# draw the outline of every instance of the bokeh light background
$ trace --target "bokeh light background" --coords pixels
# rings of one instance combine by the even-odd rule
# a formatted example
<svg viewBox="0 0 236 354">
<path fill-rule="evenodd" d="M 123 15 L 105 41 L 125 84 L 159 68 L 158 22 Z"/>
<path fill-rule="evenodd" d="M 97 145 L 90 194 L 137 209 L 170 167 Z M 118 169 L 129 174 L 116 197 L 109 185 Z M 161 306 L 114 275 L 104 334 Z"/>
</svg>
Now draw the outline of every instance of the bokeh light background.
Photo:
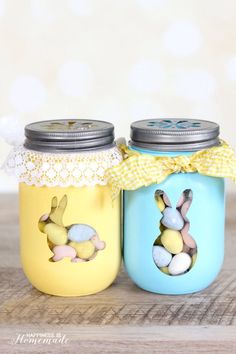
<svg viewBox="0 0 236 354">
<path fill-rule="evenodd" d="M 222 135 L 236 149 L 236 0 L 122 0 L 118 1 L 96 0 L 0 0 L 0 116 L 15 115 L 24 124 L 34 121 L 55 118 L 89 118 L 109 120 L 115 124 L 117 136 L 128 136 L 130 123 L 134 120 L 152 117 L 192 117 L 217 121 L 221 126 Z M 0 191 L 14 191 L 17 187 L 17 183 L 0 172 Z M 0 144 L 0 163 L 2 163 L 10 147 L 1 139 Z"/>
</svg>

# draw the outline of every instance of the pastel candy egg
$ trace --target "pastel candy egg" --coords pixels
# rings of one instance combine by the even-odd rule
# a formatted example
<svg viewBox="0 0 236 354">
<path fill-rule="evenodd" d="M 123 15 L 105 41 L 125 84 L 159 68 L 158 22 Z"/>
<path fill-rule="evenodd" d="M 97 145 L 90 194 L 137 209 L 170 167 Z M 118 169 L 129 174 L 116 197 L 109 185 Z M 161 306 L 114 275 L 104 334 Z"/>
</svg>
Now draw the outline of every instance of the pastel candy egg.
<svg viewBox="0 0 236 354">
<path fill-rule="evenodd" d="M 95 249 L 99 250 L 103 250 L 104 249 L 106 245 L 105 242 L 100 240 L 98 236 L 99 235 L 94 235 L 96 236 L 93 236 L 90 240 L 93 244 L 95 247 Z"/>
<path fill-rule="evenodd" d="M 89 259 L 93 255 L 95 251 L 95 247 L 91 241 L 86 241 L 78 243 L 74 242 L 71 242 L 68 244 L 76 250 L 77 257 L 85 260 Z"/>
<path fill-rule="evenodd" d="M 90 240 L 95 234 L 96 236 L 96 232 L 91 226 L 84 224 L 75 224 L 71 226 L 68 232 L 68 237 L 70 241 L 78 242 L 82 242 Z"/>
<path fill-rule="evenodd" d="M 173 254 L 177 254 L 181 252 L 183 248 L 183 242 L 181 234 L 179 231 L 169 229 L 165 229 L 167 230 L 164 230 L 161 236 L 161 241 L 166 250 Z"/>
<path fill-rule="evenodd" d="M 162 197 L 158 195 L 156 198 L 157 204 L 158 207 L 161 212 L 165 209 L 165 204 L 162 198 L 160 198 Z"/>
<path fill-rule="evenodd" d="M 49 216 L 48 214 L 44 214 L 40 219 L 38 223 L 39 230 L 42 232 L 44 232 L 44 227 L 45 227 L 47 223 L 45 222 L 48 220 Z"/>
<path fill-rule="evenodd" d="M 164 273 L 169 275 L 170 274 L 169 271 L 168 267 L 161 267 L 160 270 Z"/>
<path fill-rule="evenodd" d="M 153 257 L 155 264 L 159 267 L 166 267 L 171 261 L 172 257 L 171 253 L 168 252 L 164 247 L 160 246 L 153 246 Z"/>
<path fill-rule="evenodd" d="M 182 216 L 178 210 L 173 208 L 167 207 L 163 212 L 163 218 L 161 219 L 161 223 L 166 227 L 175 230 L 180 230 L 182 229 L 184 225 L 184 221 Z"/>
<path fill-rule="evenodd" d="M 59 261 L 64 258 L 66 257 L 70 257 L 72 259 L 76 257 L 76 250 L 70 246 L 66 245 L 58 245 L 60 246 L 55 246 L 52 251 L 53 251 L 54 255 L 52 259 L 54 260 L 52 261 Z"/>
<path fill-rule="evenodd" d="M 187 218 L 186 215 L 191 205 L 192 201 L 193 200 L 189 199 L 182 205 L 181 210 L 181 214 L 186 222 L 187 221 L 189 220 Z"/>
<path fill-rule="evenodd" d="M 188 233 L 190 225 L 189 223 L 186 223 L 182 230 L 181 229 L 181 233 L 183 238 L 184 243 L 190 248 L 196 248 L 196 243 L 195 241 L 189 233 Z"/>
<path fill-rule="evenodd" d="M 67 231 L 65 227 L 52 223 L 48 223 L 44 228 L 44 232 L 47 234 L 49 241 L 50 241 L 55 245 L 62 245 L 67 243 Z"/>
<path fill-rule="evenodd" d="M 182 274 L 189 269 L 190 266 L 192 261 L 191 257 L 186 253 L 182 252 L 173 257 L 171 263 L 170 263 L 168 268 L 171 275 L 178 275 Z"/>
<path fill-rule="evenodd" d="M 89 261 L 93 260 L 97 255 L 97 254 L 96 250 L 93 255 L 89 258 Z"/>
</svg>

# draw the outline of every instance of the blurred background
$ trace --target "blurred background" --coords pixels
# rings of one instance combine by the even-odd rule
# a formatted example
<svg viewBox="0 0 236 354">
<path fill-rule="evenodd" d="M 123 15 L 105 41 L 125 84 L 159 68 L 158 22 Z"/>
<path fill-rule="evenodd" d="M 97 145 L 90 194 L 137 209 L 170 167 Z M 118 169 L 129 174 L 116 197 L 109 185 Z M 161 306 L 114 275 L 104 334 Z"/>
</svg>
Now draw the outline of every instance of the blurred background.
<svg viewBox="0 0 236 354">
<path fill-rule="evenodd" d="M 221 127 L 221 136 L 236 149 L 236 26 L 236 0 L 122 0 L 118 1 L 98 0 L 0 0 L 0 116 L 15 117 L 7 123 L 14 128 L 16 119 L 23 125 L 33 121 L 56 118 L 90 118 L 107 120 L 115 123 L 117 136 L 129 136 L 129 124 L 135 120 L 153 117 L 191 117 L 217 121 Z M 17 191 L 17 182 L 0 171 L 0 192 Z M 0 164 L 2 164 L 11 147 L 0 139 Z M 229 184 L 228 189 L 235 192 L 233 185 Z M 0 132 L 5 128 L 0 126 Z"/>
</svg>

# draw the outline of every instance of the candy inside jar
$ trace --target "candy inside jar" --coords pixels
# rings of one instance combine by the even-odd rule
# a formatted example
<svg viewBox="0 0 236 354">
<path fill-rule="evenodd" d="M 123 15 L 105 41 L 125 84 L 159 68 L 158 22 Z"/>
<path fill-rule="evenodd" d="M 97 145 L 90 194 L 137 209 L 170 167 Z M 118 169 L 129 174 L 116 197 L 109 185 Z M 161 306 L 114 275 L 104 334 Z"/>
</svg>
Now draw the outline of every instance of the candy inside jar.
<svg viewBox="0 0 236 354">
<path fill-rule="evenodd" d="M 66 257 L 70 258 L 73 263 L 89 261 L 96 257 L 97 251 L 105 249 L 105 242 L 101 241 L 95 229 L 89 225 L 81 224 L 75 224 L 67 226 L 64 226 L 63 221 L 63 216 L 66 209 L 68 200 L 67 195 L 64 195 L 58 204 L 56 196 L 52 198 L 51 205 L 51 211 L 49 214 L 45 214 L 40 218 L 38 226 L 41 232 L 47 235 L 47 239 L 48 245 L 54 256 L 49 260 L 52 261 L 57 262 Z"/>
<path fill-rule="evenodd" d="M 193 193 L 191 189 L 185 189 L 183 192 L 177 204 L 176 208 L 172 206 L 167 194 L 161 190 L 156 190 L 155 194 L 155 198 L 157 205 L 163 216 L 160 221 L 160 234 L 157 238 L 154 243 L 152 252 L 154 261 L 157 267 L 164 273 L 173 276 L 184 274 L 190 270 L 195 264 L 197 256 L 197 246 L 193 237 L 189 234 L 190 222 L 186 215 L 191 205 L 193 197 Z"/>
</svg>

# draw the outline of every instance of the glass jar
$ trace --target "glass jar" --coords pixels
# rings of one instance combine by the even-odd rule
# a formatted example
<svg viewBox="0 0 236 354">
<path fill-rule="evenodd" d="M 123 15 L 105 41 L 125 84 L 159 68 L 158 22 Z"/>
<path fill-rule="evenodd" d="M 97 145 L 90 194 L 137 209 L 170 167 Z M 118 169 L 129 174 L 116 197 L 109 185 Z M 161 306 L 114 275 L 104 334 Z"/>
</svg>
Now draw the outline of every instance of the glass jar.
<svg viewBox="0 0 236 354">
<path fill-rule="evenodd" d="M 26 138 L 24 146 L 19 146 L 12 151 L 7 161 L 7 170 L 13 172 L 19 178 L 20 208 L 21 259 L 25 274 L 34 287 L 43 292 L 54 295 L 65 296 L 76 296 L 92 294 L 107 288 L 117 276 L 120 267 L 121 257 L 120 222 L 120 197 L 112 202 L 110 189 L 104 177 L 106 169 L 120 163 L 122 156 L 114 142 L 114 128 L 112 124 L 106 122 L 91 120 L 56 120 L 33 123 L 26 126 L 25 131 Z"/>
<path fill-rule="evenodd" d="M 155 183 L 132 190 L 124 191 L 124 260 L 126 269 L 129 275 L 138 286 L 148 291 L 164 294 L 181 294 L 190 293 L 202 290 L 212 283 L 221 269 L 224 256 L 225 197 L 224 190 L 224 179 L 203 175 L 197 172 L 187 172 L 183 173 L 177 165 L 180 157 L 183 165 L 185 161 L 185 157 L 189 157 L 198 151 L 220 145 L 219 134 L 219 126 L 212 122 L 187 119 L 155 119 L 135 122 L 131 126 L 131 139 L 129 149 L 134 152 L 138 152 L 145 156 L 154 156 L 168 158 L 163 160 L 163 179 L 161 183 Z M 175 165 L 175 173 L 169 173 L 167 166 L 170 162 Z"/>
</svg>

